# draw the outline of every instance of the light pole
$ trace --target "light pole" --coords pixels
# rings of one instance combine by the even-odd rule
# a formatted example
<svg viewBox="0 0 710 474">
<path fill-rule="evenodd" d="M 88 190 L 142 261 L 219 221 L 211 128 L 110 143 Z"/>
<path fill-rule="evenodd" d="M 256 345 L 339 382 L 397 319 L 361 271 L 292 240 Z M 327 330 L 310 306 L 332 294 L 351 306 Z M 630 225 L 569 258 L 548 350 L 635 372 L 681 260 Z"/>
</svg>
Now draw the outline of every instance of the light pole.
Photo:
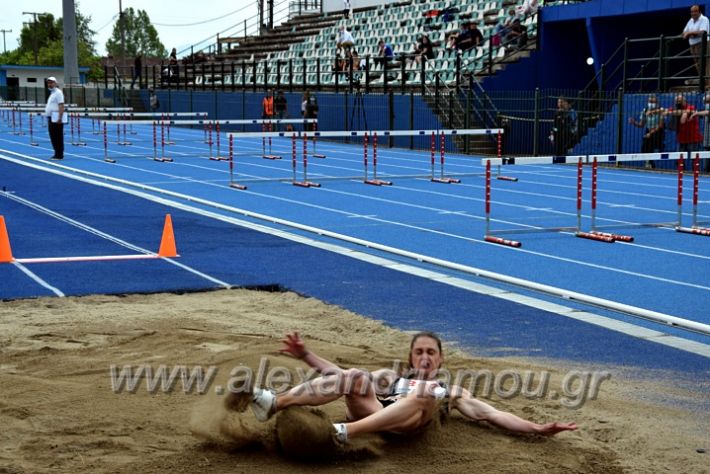
<svg viewBox="0 0 710 474">
<path fill-rule="evenodd" d="M 12 31 L 13 30 L 0 29 L 1 34 L 2 32 L 3 38 L 3 45 L 4 53 L 6 53 L 6 33 L 11 33 Z"/>
<path fill-rule="evenodd" d="M 33 15 L 33 21 L 30 28 L 32 33 L 32 38 L 35 66 L 38 62 L 37 34 L 36 30 L 37 18 L 39 15 L 43 15 L 46 13 L 32 12 L 22 12 L 23 15 Z"/>
</svg>

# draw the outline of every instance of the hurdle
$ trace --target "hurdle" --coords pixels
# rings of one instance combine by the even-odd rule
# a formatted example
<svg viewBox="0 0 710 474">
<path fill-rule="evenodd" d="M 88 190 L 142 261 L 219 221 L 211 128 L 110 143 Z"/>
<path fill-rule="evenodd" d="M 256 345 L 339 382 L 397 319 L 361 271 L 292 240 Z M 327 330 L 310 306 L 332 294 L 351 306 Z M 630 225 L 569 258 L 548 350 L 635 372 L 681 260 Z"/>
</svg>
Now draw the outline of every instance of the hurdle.
<svg viewBox="0 0 710 474">
<path fill-rule="evenodd" d="M 277 160 L 283 158 L 280 156 L 272 153 L 272 138 L 270 135 L 268 138 L 268 153 L 266 153 L 266 141 L 267 137 L 262 137 L 262 158 L 272 160 Z M 262 132 L 273 132 L 273 127 L 271 122 L 262 122 Z"/>
<path fill-rule="evenodd" d="M 293 178 L 292 185 L 294 186 L 310 188 L 311 187 L 320 187 L 321 184 L 309 181 L 307 178 L 307 159 L 308 153 L 307 148 L 308 138 L 307 133 L 302 132 L 303 144 L 302 160 L 303 166 L 303 181 L 297 181 L 297 160 L 296 156 L 297 142 L 297 134 L 292 132 L 292 160 Z"/>
<path fill-rule="evenodd" d="M 693 160 L 693 186 L 692 201 L 693 205 L 692 212 L 692 223 L 690 228 L 682 226 L 683 189 L 683 160 L 679 158 L 678 165 L 678 224 L 675 228 L 676 232 L 686 233 L 694 235 L 706 236 L 710 236 L 710 228 L 700 227 L 698 224 L 698 211 L 699 189 L 700 161 L 700 155 L 699 152 Z"/>
<path fill-rule="evenodd" d="M 81 141 L 81 122 L 79 117 L 72 113 L 69 113 L 69 117 L 71 130 L 71 144 L 74 146 L 87 146 L 87 143 Z M 75 125 L 76 123 L 77 135 L 77 141 L 74 140 L 74 131 Z"/>
<path fill-rule="evenodd" d="M 491 203 L 491 161 L 487 160 L 485 166 L 485 229 L 484 240 L 487 242 L 518 248 L 522 246 L 521 242 L 498 237 L 491 234 L 490 225 Z"/>
<path fill-rule="evenodd" d="M 116 160 L 108 157 L 108 144 L 107 127 L 105 121 L 103 124 L 103 133 L 104 155 L 104 161 L 108 163 L 116 163 Z"/>
<path fill-rule="evenodd" d="M 229 135 L 229 172 L 230 178 L 229 187 L 235 189 L 242 190 L 246 190 L 247 186 L 238 183 L 234 181 L 234 163 L 233 156 L 234 158 L 233 149 L 234 151 L 233 142 L 233 136 Z M 295 146 L 295 140 L 294 142 L 294 148 Z M 295 149 L 294 154 L 295 156 Z"/>
<path fill-rule="evenodd" d="M 317 131 L 312 133 L 297 131 L 287 132 L 283 131 L 259 133 L 255 132 L 229 132 L 228 135 L 234 137 L 235 147 L 240 139 L 251 138 L 257 138 L 262 139 L 266 137 L 279 138 L 293 138 L 294 133 L 297 138 L 301 138 L 305 135 L 310 139 L 314 133 L 318 138 L 339 138 L 343 139 L 360 138 L 364 140 L 367 135 L 367 144 L 363 143 L 363 156 L 364 174 L 359 176 L 323 176 L 318 180 L 340 180 L 344 179 L 355 180 L 372 185 L 390 185 L 391 181 L 380 179 L 379 174 L 380 157 L 378 151 L 378 141 L 383 137 L 404 137 L 417 136 L 427 139 L 433 132 L 435 137 L 455 135 L 491 135 L 499 133 L 499 129 L 438 129 L 436 130 L 402 130 L 366 131 Z M 424 168 L 421 174 L 407 175 L 396 175 L 402 178 L 432 179 L 428 169 Z M 373 175 L 371 179 L 369 173 L 369 150 L 370 142 L 373 146 Z M 474 173 L 460 173 L 460 175 L 473 176 L 480 176 L 480 172 Z M 306 180 L 300 181 L 294 177 L 292 181 L 301 183 Z M 263 178 L 255 181 L 264 182 Z M 449 178 L 454 182 L 455 178 Z"/>
<path fill-rule="evenodd" d="M 317 141 L 315 133 L 313 136 L 313 152 L 311 155 L 312 157 L 320 159 L 325 159 L 327 155 L 320 153 L 317 152 Z M 312 119 L 315 121 L 311 122 L 313 126 L 313 130 L 311 131 L 316 132 L 318 129 L 318 124 L 317 119 Z M 304 130 L 305 128 L 305 123 L 304 125 Z"/>
<path fill-rule="evenodd" d="M 553 164 L 575 164 L 577 170 L 576 205 L 577 226 L 523 229 L 505 229 L 497 230 L 492 234 L 546 232 L 570 232 L 577 237 L 609 243 L 618 242 L 630 243 L 635 241 L 634 236 L 608 232 L 608 230 L 616 228 L 643 227 L 666 228 L 697 235 L 710 235 L 710 229 L 697 226 L 697 212 L 700 158 L 710 157 L 710 152 L 701 152 L 696 154 L 693 175 L 694 179 L 693 200 L 694 210 L 692 227 L 682 227 L 684 153 L 680 153 L 676 156 L 670 153 L 631 154 L 619 155 L 591 155 L 536 157 L 506 157 L 498 159 L 481 159 L 487 170 L 490 165 Z M 649 159 L 666 160 L 678 160 L 677 216 L 675 221 L 665 222 L 612 224 L 601 226 L 597 224 L 598 192 L 598 173 L 599 163 L 614 163 L 630 161 L 640 161 Z M 590 230 L 582 231 L 582 216 L 583 164 L 591 165 L 592 174 Z M 486 212 L 489 212 L 489 177 L 487 173 Z M 508 245 L 497 236 L 486 241 Z M 487 226 L 487 236 L 492 233 Z"/>
<path fill-rule="evenodd" d="M 381 180 L 377 178 L 377 132 L 373 132 L 373 179 L 368 179 L 368 137 L 367 133 L 363 136 L 364 152 L 364 184 L 379 186 L 386 185 L 393 185 L 392 181 Z"/>
<path fill-rule="evenodd" d="M 39 146 L 39 142 L 35 142 L 33 132 L 33 127 L 34 117 L 37 116 L 42 116 L 38 113 L 29 113 L 28 115 L 29 127 L 29 131 L 30 145 L 33 146 Z"/>
<path fill-rule="evenodd" d="M 461 183 L 460 179 L 448 177 L 444 176 L 445 150 L 445 135 L 442 131 L 439 136 L 440 154 L 440 176 L 436 177 L 435 174 L 436 134 L 433 130 L 432 130 L 431 137 L 431 174 L 430 181 L 432 182 L 448 184 L 457 183 Z"/>
</svg>

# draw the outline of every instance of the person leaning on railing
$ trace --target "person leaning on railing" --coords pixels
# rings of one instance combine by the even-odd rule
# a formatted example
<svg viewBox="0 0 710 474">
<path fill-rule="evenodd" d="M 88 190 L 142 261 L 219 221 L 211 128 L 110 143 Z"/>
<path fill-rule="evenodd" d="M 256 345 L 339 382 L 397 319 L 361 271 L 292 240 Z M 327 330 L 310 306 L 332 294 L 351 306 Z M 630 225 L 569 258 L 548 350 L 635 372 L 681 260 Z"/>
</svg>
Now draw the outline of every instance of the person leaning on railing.
<svg viewBox="0 0 710 474">
<path fill-rule="evenodd" d="M 696 68 L 699 74 L 701 73 L 701 64 L 702 42 L 703 34 L 710 34 L 710 22 L 708 18 L 701 13 L 699 5 L 696 4 L 691 7 L 690 12 L 691 17 L 684 29 L 682 34 L 683 38 L 688 40 L 691 54 L 694 58 Z M 705 77 L 710 76 L 710 63 L 706 57 Z"/>
<path fill-rule="evenodd" d="M 698 151 L 703 138 L 699 128 L 699 121 L 695 113 L 696 109 L 693 105 L 688 103 L 686 99 L 682 94 L 678 94 L 675 99 L 675 108 L 665 110 L 665 114 L 672 116 L 668 123 L 670 129 L 675 129 L 680 152 L 687 152 L 689 159 L 692 152 Z M 688 165 L 690 164 L 690 160 L 688 160 Z"/>
</svg>

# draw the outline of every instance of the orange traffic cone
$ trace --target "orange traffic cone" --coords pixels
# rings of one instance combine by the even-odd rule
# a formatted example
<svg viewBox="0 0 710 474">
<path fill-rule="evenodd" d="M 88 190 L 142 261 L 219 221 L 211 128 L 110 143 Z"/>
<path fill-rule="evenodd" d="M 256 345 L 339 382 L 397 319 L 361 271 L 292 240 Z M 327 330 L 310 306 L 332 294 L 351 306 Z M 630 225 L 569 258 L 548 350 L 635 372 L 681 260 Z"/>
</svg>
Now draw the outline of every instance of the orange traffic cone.
<svg viewBox="0 0 710 474">
<path fill-rule="evenodd" d="M 176 246 L 173 230 L 171 215 L 167 214 L 165 219 L 164 228 L 160 245 L 158 256 L 162 257 L 166 257 L 173 258 L 178 256 Z"/>
<path fill-rule="evenodd" d="M 14 260 L 12 254 L 9 238 L 6 228 L 4 218 L 3 216 L 0 216 L 0 263 L 9 263 Z"/>
</svg>

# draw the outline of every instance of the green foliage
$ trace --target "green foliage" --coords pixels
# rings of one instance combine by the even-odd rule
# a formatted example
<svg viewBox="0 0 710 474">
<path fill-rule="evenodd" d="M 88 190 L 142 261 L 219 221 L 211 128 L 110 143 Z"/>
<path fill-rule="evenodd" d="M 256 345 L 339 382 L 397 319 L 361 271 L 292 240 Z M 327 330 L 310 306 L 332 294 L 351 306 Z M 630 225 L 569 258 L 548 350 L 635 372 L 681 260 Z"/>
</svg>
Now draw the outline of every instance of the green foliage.
<svg viewBox="0 0 710 474">
<path fill-rule="evenodd" d="M 163 44 L 160 42 L 157 31 L 151 22 L 147 13 L 143 10 L 135 10 L 132 8 L 127 8 L 123 13 L 123 19 L 119 18 L 114 27 L 111 38 L 106 42 L 106 50 L 110 56 L 119 57 L 123 57 L 121 31 L 121 23 L 123 23 L 123 28 L 125 40 L 125 57 L 130 58 L 134 57 L 139 54 L 145 57 L 156 57 L 163 58 L 167 56 L 167 52 Z"/>
<path fill-rule="evenodd" d="M 24 25 L 20 34 L 20 44 L 18 48 L 0 55 L 0 62 L 6 64 L 54 66 L 60 66 L 64 65 L 63 24 L 63 18 L 55 19 L 52 14 L 37 15 L 37 22 L 30 21 Z M 94 37 L 95 33 L 89 26 L 92 17 L 85 17 L 77 10 L 76 15 L 78 60 L 81 67 L 90 67 L 89 80 L 101 80 L 104 74 L 100 59 L 96 54 Z"/>
</svg>

